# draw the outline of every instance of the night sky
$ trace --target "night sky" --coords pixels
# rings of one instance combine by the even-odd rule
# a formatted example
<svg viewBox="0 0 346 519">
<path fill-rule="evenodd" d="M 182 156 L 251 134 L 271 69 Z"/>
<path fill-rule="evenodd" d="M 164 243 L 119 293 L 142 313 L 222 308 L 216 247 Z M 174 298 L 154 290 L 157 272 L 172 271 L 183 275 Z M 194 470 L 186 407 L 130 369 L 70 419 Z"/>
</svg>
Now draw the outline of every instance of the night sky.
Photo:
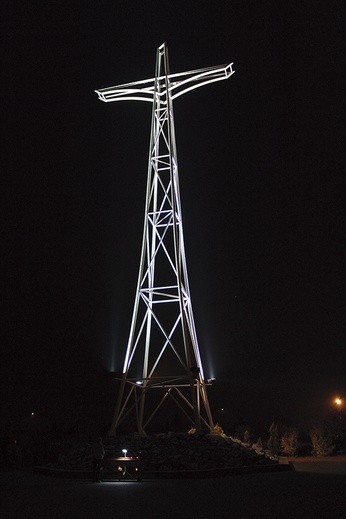
<svg viewBox="0 0 346 519">
<path fill-rule="evenodd" d="M 136 285 L 142 233 L 151 109 L 148 103 L 129 102 L 102 104 L 93 90 L 154 76 L 156 47 L 167 41 L 172 73 L 232 62 L 236 73 L 228 80 L 209 85 L 177 99 L 174 106 L 186 249 L 192 298 L 205 373 L 217 379 L 210 396 L 216 419 L 236 426 L 244 421 L 255 428 L 268 427 L 273 419 L 301 426 L 326 415 L 332 396 L 345 393 L 345 375 L 342 201 L 344 144 L 341 133 L 343 112 L 342 51 L 343 28 L 342 2 L 297 2 L 257 1 L 201 2 L 39 1 L 4 0 L 1 4 L 2 62 L 2 213 L 1 250 L 3 342 L 1 387 L 3 429 L 20 422 L 34 412 L 45 420 L 68 424 L 79 418 L 83 424 L 108 422 L 115 404 L 115 383 L 106 373 L 122 368 Z"/>
</svg>

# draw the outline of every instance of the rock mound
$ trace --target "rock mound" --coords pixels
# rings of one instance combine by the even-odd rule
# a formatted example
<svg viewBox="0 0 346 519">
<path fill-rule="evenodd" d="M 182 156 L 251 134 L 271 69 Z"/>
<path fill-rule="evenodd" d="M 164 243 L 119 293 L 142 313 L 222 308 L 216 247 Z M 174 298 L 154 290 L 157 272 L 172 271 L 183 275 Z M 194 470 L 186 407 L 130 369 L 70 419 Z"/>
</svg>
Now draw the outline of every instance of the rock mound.
<svg viewBox="0 0 346 519">
<path fill-rule="evenodd" d="M 107 461 L 119 456 L 123 456 L 122 449 L 127 449 L 127 456 L 136 456 L 140 458 L 142 470 L 149 472 L 195 470 L 223 469 L 249 466 L 274 464 L 277 463 L 267 458 L 262 454 L 258 454 L 253 450 L 235 442 L 231 439 L 212 434 L 207 435 L 174 433 L 169 433 L 144 437 L 136 436 L 131 436 L 111 438 L 104 438 L 105 453 L 105 470 L 107 466 Z M 54 464 L 56 468 L 67 470 L 91 470 L 92 461 L 91 442 L 79 442 L 74 448 L 60 456 L 58 463 Z"/>
</svg>

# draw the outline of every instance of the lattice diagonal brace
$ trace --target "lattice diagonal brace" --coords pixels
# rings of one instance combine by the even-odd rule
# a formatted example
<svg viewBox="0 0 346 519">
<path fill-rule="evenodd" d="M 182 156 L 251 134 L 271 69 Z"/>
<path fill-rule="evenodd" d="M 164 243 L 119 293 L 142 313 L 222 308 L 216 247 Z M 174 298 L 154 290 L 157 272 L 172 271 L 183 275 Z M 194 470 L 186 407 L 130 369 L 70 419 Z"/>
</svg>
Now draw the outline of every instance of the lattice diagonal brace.
<svg viewBox="0 0 346 519">
<path fill-rule="evenodd" d="M 191 425 L 200 431 L 205 427 L 208 431 L 214 427 L 207 395 L 206 384 L 198 344 L 191 302 L 184 244 L 173 111 L 173 100 L 187 92 L 209 83 L 229 78 L 233 73 L 232 64 L 170 75 L 167 46 L 163 44 L 157 50 L 155 78 L 103 89 L 96 91 L 103 102 L 130 100 L 138 100 L 152 103 L 151 132 L 142 248 L 134 308 L 115 414 L 110 434 L 116 434 L 117 429 L 124 419 L 135 413 L 138 432 L 143 435 L 166 399 L 173 401 Z M 161 389 L 160 397 L 150 407 L 148 392 Z"/>
</svg>

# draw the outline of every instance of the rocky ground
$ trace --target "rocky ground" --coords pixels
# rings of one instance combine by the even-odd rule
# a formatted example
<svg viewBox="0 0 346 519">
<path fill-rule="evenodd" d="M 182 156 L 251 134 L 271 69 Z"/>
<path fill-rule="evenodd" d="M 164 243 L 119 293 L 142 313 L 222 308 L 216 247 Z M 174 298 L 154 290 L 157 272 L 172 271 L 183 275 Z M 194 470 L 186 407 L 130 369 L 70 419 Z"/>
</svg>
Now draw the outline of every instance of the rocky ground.
<svg viewBox="0 0 346 519">
<path fill-rule="evenodd" d="M 105 447 L 105 467 L 107 467 L 107 461 L 119 456 L 123 456 L 122 449 L 127 449 L 127 456 L 138 456 L 141 461 L 142 471 L 169 471 L 215 469 L 224 469 L 242 466 L 249 466 L 278 463 L 230 439 L 213 434 L 206 435 L 169 433 L 145 437 L 136 436 L 128 437 L 105 438 L 103 442 Z M 91 443 L 79 441 L 67 447 L 65 452 L 60 455 L 58 462 L 50 465 L 63 470 L 90 470 L 92 460 Z"/>
</svg>

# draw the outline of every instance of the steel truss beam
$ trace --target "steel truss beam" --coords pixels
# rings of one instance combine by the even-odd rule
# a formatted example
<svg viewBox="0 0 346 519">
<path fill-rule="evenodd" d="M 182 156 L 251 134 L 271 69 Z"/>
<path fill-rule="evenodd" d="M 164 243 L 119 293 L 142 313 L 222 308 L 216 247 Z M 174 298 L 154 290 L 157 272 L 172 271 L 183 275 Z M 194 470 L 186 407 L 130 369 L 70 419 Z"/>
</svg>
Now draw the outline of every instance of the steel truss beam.
<svg viewBox="0 0 346 519">
<path fill-rule="evenodd" d="M 152 105 L 151 131 L 142 248 L 133 313 L 115 414 L 110 433 L 115 435 L 119 425 L 135 410 L 138 432 L 143 435 L 168 397 L 199 432 L 205 427 L 210 431 L 214 426 L 207 395 L 205 379 L 198 344 L 191 302 L 184 243 L 173 110 L 173 100 L 187 92 L 209 83 L 229 78 L 233 73 L 232 64 L 170 75 L 167 46 L 163 44 L 157 50 L 155 78 L 98 90 L 99 98 L 105 102 L 125 100 L 150 101 Z M 150 408 L 147 395 L 154 389 L 164 391 L 161 400 Z"/>
</svg>

